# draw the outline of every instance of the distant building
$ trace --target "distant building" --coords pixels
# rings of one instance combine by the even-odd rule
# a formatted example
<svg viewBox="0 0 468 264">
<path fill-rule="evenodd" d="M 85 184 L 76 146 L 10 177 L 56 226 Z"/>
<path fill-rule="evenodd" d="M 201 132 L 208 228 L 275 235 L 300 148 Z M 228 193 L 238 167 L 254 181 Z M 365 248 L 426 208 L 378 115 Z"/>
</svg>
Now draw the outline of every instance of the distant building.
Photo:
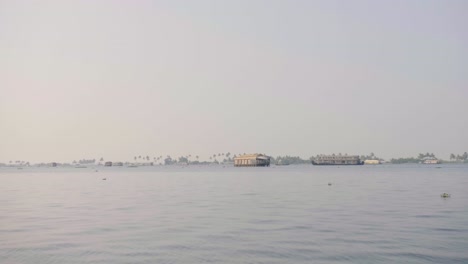
<svg viewBox="0 0 468 264">
<path fill-rule="evenodd" d="M 114 164 L 110 161 L 106 162 L 105 162 L 104 166 L 111 166 Z"/>
<path fill-rule="evenodd" d="M 252 166 L 252 167 L 259 166 L 270 166 L 270 157 L 265 155 L 259 154 L 250 154 L 246 155 L 242 155 L 235 158 L 234 159 L 234 166 L 238 167 L 242 167 L 247 166 L 245 167 Z"/>
<path fill-rule="evenodd" d="M 364 161 L 364 164 L 367 165 L 376 165 L 381 164 L 381 161 L 377 159 L 368 159 Z"/>
<path fill-rule="evenodd" d="M 121 162 L 113 162 L 111 166 L 123 166 L 123 163 Z"/>
</svg>

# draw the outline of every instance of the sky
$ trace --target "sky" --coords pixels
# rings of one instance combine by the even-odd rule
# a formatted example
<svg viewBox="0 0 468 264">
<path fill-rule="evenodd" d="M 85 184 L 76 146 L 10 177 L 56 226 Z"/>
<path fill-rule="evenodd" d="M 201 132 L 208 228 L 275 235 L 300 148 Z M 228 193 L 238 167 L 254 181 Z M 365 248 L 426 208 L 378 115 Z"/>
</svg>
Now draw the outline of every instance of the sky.
<svg viewBox="0 0 468 264">
<path fill-rule="evenodd" d="M 264 153 L 268 155 L 292 155 L 307 158 L 313 155 L 334 153 L 365 154 L 372 152 L 383 158 L 416 156 L 420 152 L 432 152 L 442 159 L 468 150 L 468 1 L 447 0 L 343 1 L 254 0 L 140 1 L 84 1 L 48 0 L 42 1 L 0 0 L 0 163 L 18 159 L 33 162 L 70 162 L 77 159 L 102 157 L 106 160 L 132 160 L 135 155 L 163 156 L 200 155 L 200 161 L 215 153 Z"/>
</svg>

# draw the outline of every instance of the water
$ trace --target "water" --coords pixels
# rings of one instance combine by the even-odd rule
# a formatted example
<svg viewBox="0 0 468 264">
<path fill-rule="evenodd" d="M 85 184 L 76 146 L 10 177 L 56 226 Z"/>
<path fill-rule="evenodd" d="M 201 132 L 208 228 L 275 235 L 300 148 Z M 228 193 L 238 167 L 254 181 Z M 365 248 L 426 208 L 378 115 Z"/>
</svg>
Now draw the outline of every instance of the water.
<svg viewBox="0 0 468 264">
<path fill-rule="evenodd" d="M 305 165 L 262 168 L 204 167 L 100 168 L 95 169 L 27 168 L 20 170 L 0 167 L 0 263 L 213 263 L 468 263 L 468 165 L 441 165 L 322 167 Z M 450 193 L 452 198 L 444 199 L 439 196 L 444 192 Z"/>
</svg>

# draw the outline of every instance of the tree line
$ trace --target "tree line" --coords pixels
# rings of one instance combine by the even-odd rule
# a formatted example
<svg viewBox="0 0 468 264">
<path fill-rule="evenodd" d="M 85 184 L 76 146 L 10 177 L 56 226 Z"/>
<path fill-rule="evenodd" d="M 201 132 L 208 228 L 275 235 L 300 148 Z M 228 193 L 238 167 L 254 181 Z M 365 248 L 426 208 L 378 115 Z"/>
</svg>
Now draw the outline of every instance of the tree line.
<svg viewBox="0 0 468 264">
<path fill-rule="evenodd" d="M 456 161 L 461 162 L 459 161 L 467 162 L 468 160 L 468 153 L 466 152 L 464 152 L 464 153 L 460 155 L 461 154 L 456 155 L 452 153 L 451 155 L 450 153 L 450 160 Z"/>
<path fill-rule="evenodd" d="M 217 164 L 231 162 L 239 155 L 244 155 L 247 153 L 232 154 L 229 152 L 224 153 L 215 153 L 208 156 L 208 159 L 201 161 L 199 155 L 194 155 L 188 154 L 177 157 L 173 157 L 170 155 L 161 155 L 152 157 L 148 155 L 138 155 L 133 157 L 133 162 L 138 163 L 166 165 L 181 164 Z M 305 164 L 310 162 L 314 157 L 308 159 L 304 159 L 298 156 L 283 155 L 285 156 L 271 157 L 271 164 L 283 165 L 296 164 Z M 410 163 L 418 163 L 427 158 L 438 159 L 433 153 L 425 152 L 427 153 L 420 153 L 415 157 L 410 157 L 394 158 L 390 159 L 390 162 L 395 164 Z M 85 159 L 75 160 L 70 163 L 74 165 L 79 164 L 102 164 L 106 160 L 102 157 L 99 159 Z M 463 154 L 450 154 L 449 158 L 451 162 L 468 162 L 468 153 L 464 152 Z M 19 160 L 14 161 L 10 161 L 6 164 L 0 162 L 0 166 L 30 166 L 30 162 Z M 360 160 L 377 160 L 384 161 L 372 152 L 368 155 L 361 155 Z M 47 163 L 38 163 L 42 165 Z"/>
</svg>

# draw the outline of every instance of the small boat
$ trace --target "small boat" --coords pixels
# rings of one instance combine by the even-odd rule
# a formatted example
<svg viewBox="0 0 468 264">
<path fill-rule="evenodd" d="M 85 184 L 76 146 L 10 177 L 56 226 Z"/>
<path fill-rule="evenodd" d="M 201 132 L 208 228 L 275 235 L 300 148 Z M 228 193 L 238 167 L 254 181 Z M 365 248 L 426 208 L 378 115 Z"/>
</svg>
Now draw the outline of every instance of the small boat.
<svg viewBox="0 0 468 264">
<path fill-rule="evenodd" d="M 438 158 L 432 157 L 426 157 L 422 159 L 420 163 L 425 164 L 439 164 L 441 163 L 440 160 L 436 159 Z"/>
<path fill-rule="evenodd" d="M 102 178 L 102 180 L 106 180 L 106 178 Z"/>
</svg>

